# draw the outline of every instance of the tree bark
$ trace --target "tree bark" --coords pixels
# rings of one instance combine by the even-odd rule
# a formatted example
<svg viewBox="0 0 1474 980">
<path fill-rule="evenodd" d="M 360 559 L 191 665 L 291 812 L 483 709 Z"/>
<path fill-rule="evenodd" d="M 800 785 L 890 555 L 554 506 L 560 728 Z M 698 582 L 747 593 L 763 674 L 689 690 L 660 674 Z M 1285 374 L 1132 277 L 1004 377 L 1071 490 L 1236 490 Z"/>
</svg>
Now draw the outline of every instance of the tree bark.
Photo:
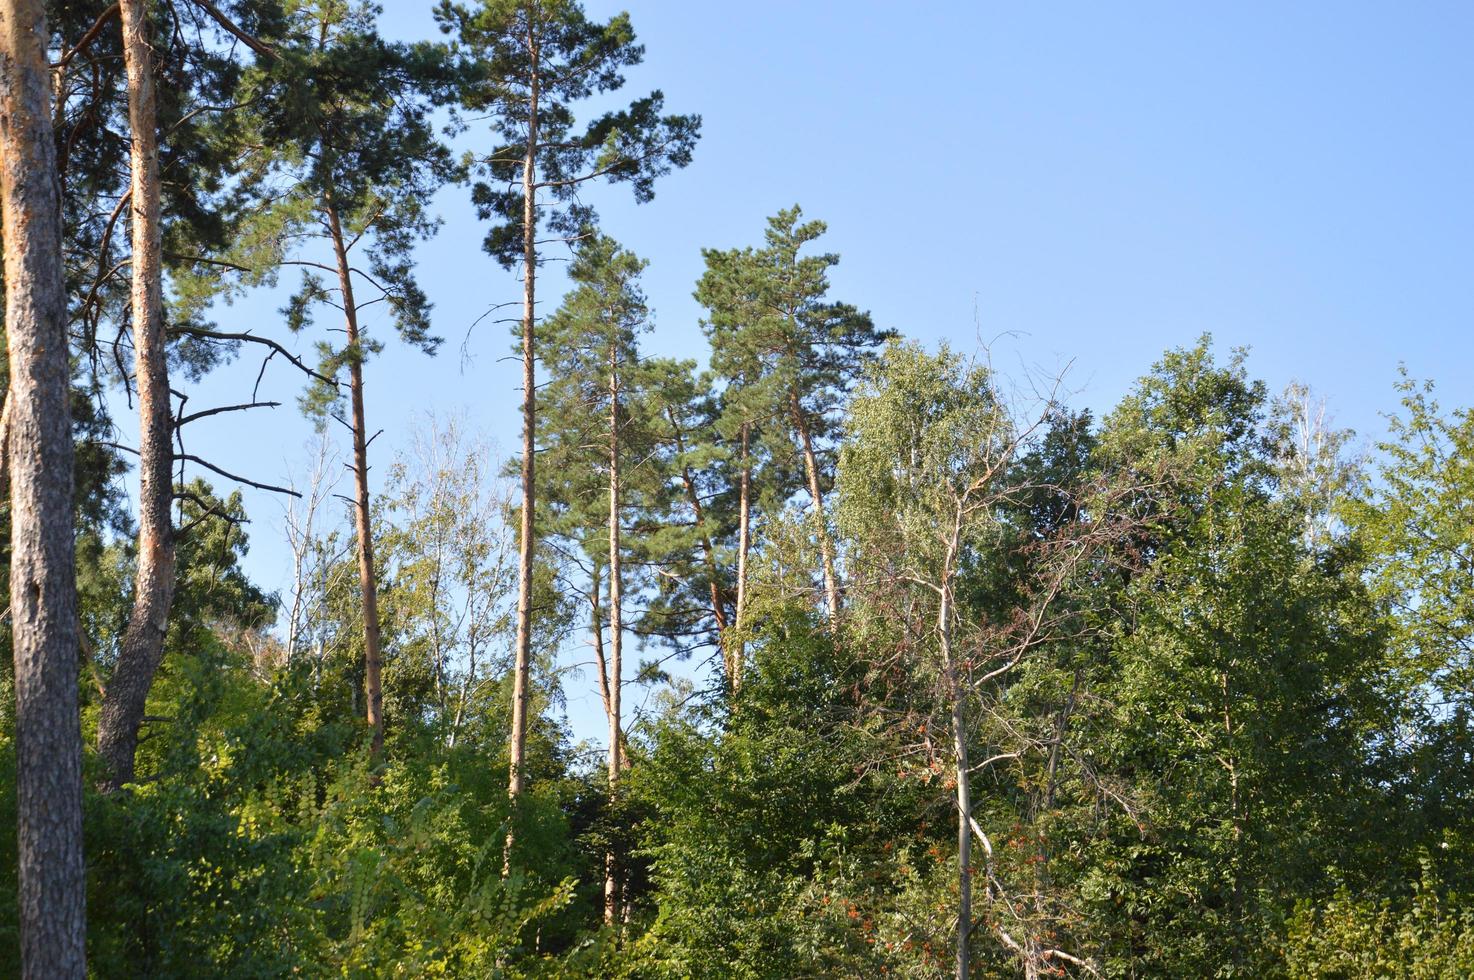
<svg viewBox="0 0 1474 980">
<path fill-rule="evenodd" d="M 609 484 L 609 516 L 608 541 L 610 624 L 608 698 L 609 745 L 608 752 L 608 784 L 611 804 L 616 797 L 622 765 L 621 753 L 622 635 L 622 591 L 620 445 L 619 435 L 620 385 L 618 348 L 617 340 L 610 343 Z M 618 903 L 617 858 L 612 848 L 606 853 L 605 924 L 614 925 Z"/>
<path fill-rule="evenodd" d="M 790 391 L 790 406 L 795 427 L 800 437 L 808 487 L 814 507 L 814 514 L 821 554 L 822 572 L 827 616 L 832 621 L 838 618 L 840 607 L 839 586 L 835 567 L 834 550 L 827 522 L 819 476 L 818 465 L 807 417 L 802 407 L 797 391 Z"/>
<path fill-rule="evenodd" d="M 109 769 L 107 788 L 112 791 L 133 780 L 138 737 L 152 680 L 162 660 L 176 577 L 176 555 L 171 513 L 173 494 L 172 408 L 167 365 L 162 289 L 162 239 L 155 80 L 145 0 L 122 0 L 120 11 L 129 100 L 132 238 L 131 301 L 140 425 L 140 467 L 139 524 L 133 604 L 116 666 L 109 680 L 99 716 L 98 749 Z"/>
<path fill-rule="evenodd" d="M 971 838 L 970 833 L 971 809 L 968 754 L 961 687 L 952 658 L 949 624 L 943 622 L 950 614 L 950 587 L 945 587 L 939 617 L 939 630 L 951 703 L 957 804 L 959 812 L 958 823 L 959 899 L 956 944 L 956 975 L 959 980 L 966 980 L 969 970 L 969 936 L 972 913 L 971 888 Z"/>
<path fill-rule="evenodd" d="M 528 130 L 523 169 L 523 259 L 524 285 L 522 327 L 523 387 L 523 439 L 521 469 L 521 509 L 516 640 L 509 759 L 509 823 L 504 849 L 503 875 L 510 873 L 520 798 L 523 792 L 531 654 L 535 487 L 535 290 L 537 261 L 536 244 L 536 160 L 540 87 L 539 42 L 536 26 L 530 23 L 527 38 L 531 68 L 528 109 Z"/>
<path fill-rule="evenodd" d="M 938 639 L 951 706 L 951 720 L 956 782 L 959 899 L 956 933 L 956 980 L 967 980 L 969 972 L 969 938 L 972 915 L 971 822 L 970 777 L 962 686 L 952 650 L 952 582 L 955 557 L 960 535 L 960 514 L 949 541 L 942 571 L 937 625 Z"/>
<path fill-rule="evenodd" d="M 5 327 L 8 335 L 12 546 L 10 578 L 15 684 L 18 901 L 21 975 L 26 980 L 81 980 L 85 975 L 85 885 L 82 832 L 81 737 L 77 693 L 79 634 L 75 585 L 70 374 L 59 189 L 50 109 L 49 38 L 42 0 L 0 1 L 0 211 L 4 232 Z"/>
<path fill-rule="evenodd" d="M 382 756 L 384 733 L 382 683 L 382 653 L 368 481 L 367 438 L 362 373 L 363 352 L 348 256 L 337 207 L 330 190 L 325 210 L 334 247 L 345 316 L 349 356 L 351 423 L 355 493 L 355 526 L 361 594 L 365 649 L 365 716 L 372 733 L 371 751 L 375 762 Z"/>
</svg>

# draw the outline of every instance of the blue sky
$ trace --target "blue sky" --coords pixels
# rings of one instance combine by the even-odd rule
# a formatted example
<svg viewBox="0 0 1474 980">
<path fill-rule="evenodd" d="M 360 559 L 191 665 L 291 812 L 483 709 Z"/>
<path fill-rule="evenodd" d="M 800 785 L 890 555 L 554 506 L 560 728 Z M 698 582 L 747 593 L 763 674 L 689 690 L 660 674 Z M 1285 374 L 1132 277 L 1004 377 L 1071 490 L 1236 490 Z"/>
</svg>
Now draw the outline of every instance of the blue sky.
<svg viewBox="0 0 1474 980">
<path fill-rule="evenodd" d="M 692 287 L 701 270 L 700 248 L 756 243 L 768 214 L 796 202 L 831 226 L 824 246 L 841 254 L 833 295 L 871 310 L 878 322 L 928 343 L 994 340 L 994 363 L 1053 371 L 1068 362 L 1075 403 L 1106 411 L 1163 350 L 1211 331 L 1220 347 L 1250 346 L 1250 370 L 1276 389 L 1300 379 L 1328 398 L 1336 421 L 1374 440 L 1394 407 L 1397 363 L 1438 382 L 1445 407 L 1474 403 L 1474 132 L 1468 105 L 1474 86 L 1474 6 L 1466 3 L 925 3 L 747 0 L 723 4 L 646 0 L 628 7 L 648 56 L 629 76 L 630 97 L 660 87 L 671 110 L 701 112 L 705 131 L 691 167 L 664 180 L 653 203 L 636 208 L 622 187 L 591 194 L 608 232 L 650 261 L 645 286 L 658 315 L 650 350 L 699 357 L 703 348 Z M 367 369 L 370 428 L 386 430 L 373 447 L 379 476 L 423 412 L 459 413 L 508 450 L 517 446 L 518 376 L 505 326 L 480 326 L 462 349 L 470 323 L 490 305 L 518 299 L 520 285 L 479 251 L 481 232 L 462 188 L 439 195 L 443 232 L 421 250 L 422 276 L 445 347 L 433 360 L 394 343 Z M 189 451 L 270 480 L 303 466 L 310 427 L 292 408 L 298 379 L 277 369 L 262 390 L 288 404 L 275 412 L 221 417 L 191 427 Z M 285 584 L 278 501 L 252 492 L 252 573 L 269 589 Z M 221 325 L 281 336 L 278 296 L 257 296 L 220 312 Z M 210 378 L 190 407 L 245 400 L 257 363 L 243 361 Z M 386 33 L 404 38 L 433 36 L 429 2 L 387 0 Z M 555 267 L 542 282 L 548 310 L 562 290 Z M 626 6 L 589 0 L 590 15 L 605 16 Z M 373 313 L 368 328 L 389 331 Z"/>
</svg>

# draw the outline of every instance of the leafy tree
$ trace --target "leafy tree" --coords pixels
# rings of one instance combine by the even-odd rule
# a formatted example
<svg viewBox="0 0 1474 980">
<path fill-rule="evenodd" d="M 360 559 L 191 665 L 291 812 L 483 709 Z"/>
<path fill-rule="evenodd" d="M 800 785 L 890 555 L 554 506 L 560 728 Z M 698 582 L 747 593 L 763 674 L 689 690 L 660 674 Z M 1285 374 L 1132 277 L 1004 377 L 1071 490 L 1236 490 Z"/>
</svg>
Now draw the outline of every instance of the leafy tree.
<svg viewBox="0 0 1474 980">
<path fill-rule="evenodd" d="M 1238 353 L 1227 366 L 1216 365 L 1205 340 L 1194 348 L 1169 352 L 1107 420 L 1100 438 L 1100 465 L 1135 469 L 1151 459 L 1173 461 L 1155 482 L 1152 525 L 1133 542 L 1152 558 L 1132 579 L 1117 612 L 1110 660 L 1094 688 L 1114 709 L 1096 719 L 1087 718 L 1098 763 L 1119 781 L 1131 816 L 1096 842 L 1086 906 L 1115 926 L 1110 967 L 1203 975 L 1261 975 L 1282 969 L 1266 936 L 1281 936 L 1295 896 L 1323 895 L 1331 886 L 1326 868 L 1353 874 L 1374 867 L 1380 855 L 1364 849 L 1366 821 L 1385 806 L 1367 750 L 1390 725 L 1389 707 L 1379 686 L 1379 631 L 1352 555 L 1335 550 L 1317 556 L 1304 533 L 1304 512 L 1293 494 L 1280 493 L 1263 386 L 1249 379 Z"/>
<path fill-rule="evenodd" d="M 514 611 L 509 600 L 513 591 L 515 544 L 510 524 L 511 490 L 488 472 L 489 449 L 455 420 L 433 420 L 417 432 L 413 448 L 392 465 L 380 520 L 386 580 L 386 615 L 398 642 L 388 664 L 390 704 L 408 723 L 420 718 L 449 749 L 467 739 L 485 744 L 482 727 L 493 708 L 495 684 L 509 671 Z"/>
<path fill-rule="evenodd" d="M 1392 605 L 1397 644 L 1415 678 L 1445 710 L 1469 711 L 1474 682 L 1474 594 L 1468 589 L 1469 569 L 1474 563 L 1474 434 L 1474 412 L 1464 409 L 1444 413 L 1433 396 L 1433 386 L 1404 377 L 1399 387 L 1403 394 L 1403 412 L 1390 418 L 1391 438 L 1378 447 L 1384 458 L 1376 472 L 1377 479 L 1349 509 L 1358 537 L 1372 557 L 1376 594 Z"/>
<path fill-rule="evenodd" d="M 866 698 L 867 664 L 835 640 L 805 606 L 765 607 L 752 642 L 752 664 L 728 716 L 718 707 L 671 709 L 653 724 L 640 765 L 631 770 L 629 792 L 647 814 L 636 831 L 652 863 L 654 921 L 604 968 L 606 975 L 645 977 L 760 977 L 875 974 L 898 965 L 874 931 L 896 880 L 884 872 L 911 860 L 897 847 L 918 802 L 913 792 L 870 763 L 878 751 Z"/>
<path fill-rule="evenodd" d="M 1053 963 L 1085 961 L 1050 941 L 1054 931 L 1033 920 L 1031 901 L 1016 890 L 989 835 L 974 818 L 974 773 L 1005 764 L 1022 769 L 1030 756 L 1051 756 L 1049 738 L 1030 738 L 1024 721 L 1002 720 L 1008 708 L 1001 694 L 1024 660 L 1062 635 L 1079 636 L 1078 613 L 1065 602 L 1095 555 L 1123 534 L 1114 494 L 1018 481 L 1017 464 L 1044 425 L 1049 408 L 1034 421 L 1020 424 L 999 397 L 986 364 L 965 361 L 945 348 L 933 356 L 912 345 L 892 344 L 856 393 L 840 467 L 840 525 L 852 547 L 868 615 L 856 614 L 856 628 L 891 634 L 918 659 L 913 670 L 937 681 L 936 701 L 950 735 L 950 786 L 956 793 L 957 901 L 955 975 L 962 980 L 971 974 L 973 838 L 983 847 L 986 919 L 993 935 L 1032 976 Z M 1079 519 L 1061 523 L 1050 536 L 1028 540 L 1033 528 L 1016 524 L 1011 514 L 1044 490 L 1074 503 Z M 1008 568 L 1008 582 L 990 587 L 986 569 L 1001 564 Z M 984 760 L 972 756 L 979 733 L 984 728 Z M 1055 761 L 1050 759 L 1041 778 L 1052 784 Z M 899 632 L 891 623 L 901 614 Z"/>
</svg>

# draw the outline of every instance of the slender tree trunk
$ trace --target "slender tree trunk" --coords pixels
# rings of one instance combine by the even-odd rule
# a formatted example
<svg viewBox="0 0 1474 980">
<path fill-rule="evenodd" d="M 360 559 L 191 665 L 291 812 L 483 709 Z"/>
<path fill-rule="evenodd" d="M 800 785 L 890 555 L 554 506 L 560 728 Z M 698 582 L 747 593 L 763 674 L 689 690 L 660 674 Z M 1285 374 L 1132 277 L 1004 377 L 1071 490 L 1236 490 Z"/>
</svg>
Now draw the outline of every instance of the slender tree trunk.
<svg viewBox="0 0 1474 980">
<path fill-rule="evenodd" d="M 527 144 L 523 167 L 523 255 L 524 287 L 522 327 L 523 383 L 523 438 L 521 476 L 522 487 L 516 640 L 509 759 L 509 824 L 504 850 L 503 874 L 510 873 L 520 799 L 524 786 L 524 766 L 530 679 L 534 542 L 535 474 L 535 290 L 537 259 L 536 161 L 540 83 L 537 29 L 530 25 L 527 39 L 531 66 Z"/>
<path fill-rule="evenodd" d="M 588 597 L 591 608 L 591 631 L 596 667 L 596 675 L 603 709 L 606 713 L 606 722 L 611 712 L 610 681 L 609 665 L 606 656 L 605 625 L 602 619 L 600 601 L 604 595 L 604 586 L 598 567 L 594 567 Z M 621 769 L 628 766 L 628 743 L 622 729 L 619 734 Z"/>
<path fill-rule="evenodd" d="M 807 417 L 802 407 L 797 390 L 790 392 L 790 408 L 800 439 L 808 487 L 814 507 L 814 516 L 821 554 L 822 572 L 827 616 L 832 621 L 838 617 L 840 609 L 840 599 L 839 586 L 835 568 L 834 549 L 828 526 L 820 482 L 818 465 Z"/>
<path fill-rule="evenodd" d="M 348 256 L 337 207 L 330 190 L 326 210 L 337 263 L 340 291 L 343 302 L 349 357 L 351 423 L 355 493 L 355 528 L 361 593 L 365 649 L 365 715 L 372 732 L 371 752 L 376 762 L 382 756 L 384 733 L 382 683 L 382 653 L 368 481 L 367 437 L 362 374 L 363 351 Z"/>
<path fill-rule="evenodd" d="M 958 867 L 959 897 L 956 942 L 956 980 L 967 980 L 969 969 L 969 936 L 972 918 L 971 813 L 970 778 L 964 708 L 963 690 L 952 648 L 952 588 L 953 570 L 958 542 L 960 514 L 949 542 L 942 569 L 937 625 L 938 640 L 951 707 L 951 714 L 958 814 Z"/>
<path fill-rule="evenodd" d="M 740 426 L 739 445 L 739 518 L 735 623 L 739 636 L 736 646 L 732 653 L 731 688 L 734 694 L 739 690 L 745 662 L 745 641 L 741 638 L 745 625 L 748 593 L 748 558 L 751 542 L 751 493 L 750 426 L 746 421 Z"/>
<path fill-rule="evenodd" d="M 114 790 L 133 780 L 137 741 L 152 680 L 162 660 L 176 573 L 175 547 L 171 513 L 173 494 L 172 406 L 167 367 L 162 290 L 162 239 L 155 83 L 145 0 L 123 0 L 120 6 L 129 102 L 132 236 L 131 303 L 140 425 L 140 467 L 139 524 L 133 604 L 116 665 L 108 684 L 99 716 L 98 749 L 108 768 L 107 789 Z"/>
<path fill-rule="evenodd" d="M 956 975 L 959 980 L 966 980 L 969 972 L 969 935 L 972 916 L 971 870 L 971 809 L 969 768 L 962 690 L 951 648 L 950 603 L 950 585 L 944 585 L 938 627 L 950 697 L 958 814 L 959 899 L 956 944 Z"/>
<path fill-rule="evenodd" d="M 1234 727 L 1231 711 L 1231 699 L 1228 673 L 1220 672 L 1220 686 L 1222 694 L 1222 709 L 1225 737 L 1225 753 L 1221 760 L 1229 776 L 1230 790 L 1230 801 L 1234 850 L 1231 865 L 1232 882 L 1231 903 L 1236 924 L 1242 923 L 1244 915 L 1244 895 L 1242 866 L 1243 813 L 1241 805 L 1238 769 L 1234 744 Z M 1234 963 L 1242 963 L 1244 950 L 1243 943 L 1234 943 Z"/>
<path fill-rule="evenodd" d="M 591 571 L 590 590 L 587 597 L 590 604 L 590 624 L 601 703 L 608 719 L 611 709 L 609 686 L 608 667 L 605 649 L 604 628 L 600 603 L 602 599 L 604 589 L 599 567 L 596 563 Z"/>
<path fill-rule="evenodd" d="M 621 752 L 622 714 L 621 704 L 622 684 L 622 577 L 621 519 L 622 515 L 620 455 L 620 381 L 617 343 L 610 344 L 609 483 L 609 523 L 608 536 L 610 632 L 609 712 L 608 784 L 611 804 L 617 795 L 622 762 Z M 618 894 L 617 859 L 612 847 L 606 854 L 605 923 L 613 926 L 617 914 Z"/>
<path fill-rule="evenodd" d="M 8 341 L 12 550 L 9 572 L 15 682 L 18 907 L 21 975 L 26 980 L 81 980 L 85 975 L 85 886 L 82 831 L 81 739 L 77 686 L 80 638 L 76 604 L 73 523 L 73 450 L 69 401 L 70 373 L 59 192 L 49 96 L 48 33 L 42 0 L 0 0 L 0 211 L 4 232 L 5 325 Z"/>
<path fill-rule="evenodd" d="M 719 579 L 719 572 L 710 535 L 704 524 L 704 509 L 690 468 L 683 463 L 681 471 L 682 483 L 692 507 L 695 524 L 700 530 L 699 542 L 701 546 L 709 580 L 709 598 L 729 683 L 736 689 L 735 660 L 727 648 L 726 633 L 729 623 Z M 673 409 L 667 413 L 671 422 L 678 454 L 684 457 L 684 437 Z"/>
</svg>

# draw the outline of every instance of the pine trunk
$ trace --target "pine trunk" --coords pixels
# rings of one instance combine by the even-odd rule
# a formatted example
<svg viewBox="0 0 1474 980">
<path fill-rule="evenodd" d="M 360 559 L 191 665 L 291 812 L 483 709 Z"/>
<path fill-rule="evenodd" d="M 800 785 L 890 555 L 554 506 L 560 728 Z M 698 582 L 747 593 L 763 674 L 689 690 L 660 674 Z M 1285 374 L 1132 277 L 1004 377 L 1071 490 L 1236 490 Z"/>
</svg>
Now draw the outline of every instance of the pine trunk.
<svg viewBox="0 0 1474 980">
<path fill-rule="evenodd" d="M 5 322 L 9 364 L 9 466 L 12 539 L 10 578 L 15 687 L 18 908 L 21 976 L 27 980 L 81 980 L 85 975 L 85 881 L 82 845 L 81 739 L 77 693 L 79 634 L 76 600 L 73 525 L 73 455 L 69 404 L 70 372 L 59 191 L 50 109 L 47 28 L 42 0 L 2 0 L 0 7 L 0 210 L 4 231 Z"/>
<path fill-rule="evenodd" d="M 365 716 L 372 733 L 371 752 L 376 763 L 382 755 L 384 734 L 382 683 L 382 652 L 368 480 L 367 437 L 362 374 L 363 350 L 348 256 L 337 206 L 329 191 L 326 210 L 336 258 L 340 292 L 343 303 L 349 357 L 351 429 L 353 445 L 353 468 L 355 491 L 355 528 L 361 593 L 365 651 Z"/>
<path fill-rule="evenodd" d="M 728 648 L 726 633 L 729 623 L 723 599 L 715 553 L 709 532 L 705 525 L 704 508 L 693 476 L 689 467 L 683 462 L 681 472 L 682 483 L 693 510 L 693 519 L 700 532 L 699 539 L 708 576 L 708 589 L 710 605 L 729 682 L 735 687 L 734 660 Z M 673 409 L 667 413 L 671 422 L 678 455 L 684 458 L 685 448 L 684 437 Z"/>
<path fill-rule="evenodd" d="M 531 64 L 527 145 L 523 165 L 523 255 L 524 286 L 522 328 L 523 384 L 523 439 L 521 469 L 521 509 L 516 640 L 509 759 L 509 803 L 510 817 L 504 851 L 503 874 L 509 874 L 515 841 L 518 806 L 524 786 L 524 767 L 530 682 L 535 490 L 535 316 L 536 248 L 536 155 L 538 136 L 539 86 L 539 47 L 535 30 L 530 29 L 527 37 Z"/>
<path fill-rule="evenodd" d="M 790 392 L 790 406 L 795 427 L 799 435 L 804 462 L 807 484 L 814 507 L 814 516 L 820 549 L 826 612 L 831 622 L 838 618 L 840 607 L 839 585 L 835 568 L 834 550 L 825 512 L 816 453 L 814 449 L 807 416 L 803 409 L 797 392 Z"/>
<path fill-rule="evenodd" d="M 608 537 L 610 626 L 609 637 L 608 722 L 609 726 L 608 779 L 610 802 L 615 801 L 622 767 L 621 749 L 622 639 L 622 590 L 620 444 L 619 439 L 620 381 L 617 343 L 610 344 L 609 473 L 609 520 Z M 615 921 L 618 903 L 617 860 L 612 848 L 606 855 L 605 922 L 611 926 Z"/>
<path fill-rule="evenodd" d="M 131 305 L 140 427 L 140 464 L 139 523 L 133 604 L 116 665 L 108 684 L 99 716 L 98 749 L 108 769 L 107 789 L 114 790 L 133 780 L 137 743 L 152 680 L 162 660 L 176 574 L 175 542 L 171 516 L 173 493 L 172 407 L 167 365 L 162 292 L 162 241 L 156 95 L 146 5 L 142 0 L 124 0 L 120 5 L 129 104 L 132 232 Z"/>
<path fill-rule="evenodd" d="M 745 421 L 740 428 L 739 485 L 739 522 L 735 621 L 739 638 L 733 651 L 730 681 L 733 694 L 739 691 L 745 658 L 745 641 L 741 638 L 746 618 L 748 571 L 748 558 L 751 541 L 751 499 L 750 426 Z"/>
</svg>

